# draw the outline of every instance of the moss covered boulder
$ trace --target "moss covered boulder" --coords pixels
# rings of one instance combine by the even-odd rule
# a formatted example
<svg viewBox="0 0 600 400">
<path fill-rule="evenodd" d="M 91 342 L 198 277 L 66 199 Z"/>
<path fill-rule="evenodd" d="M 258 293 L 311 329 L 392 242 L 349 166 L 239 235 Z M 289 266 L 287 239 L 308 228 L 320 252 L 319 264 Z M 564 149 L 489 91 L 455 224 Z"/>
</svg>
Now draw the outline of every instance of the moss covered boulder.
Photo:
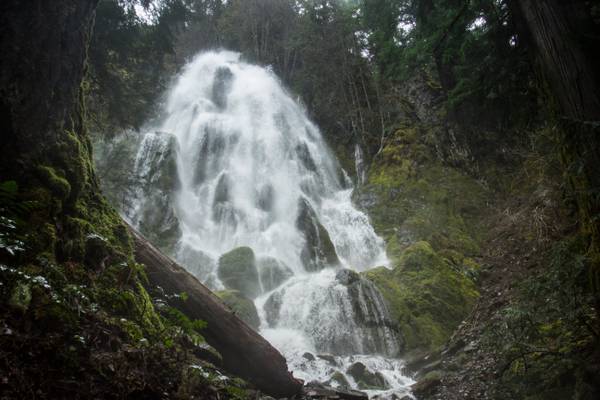
<svg viewBox="0 0 600 400">
<path fill-rule="evenodd" d="M 428 242 L 420 241 L 406 248 L 393 270 L 381 266 L 362 274 L 375 284 L 389 305 L 391 314 L 395 320 L 405 342 L 405 350 L 425 349 L 429 350 L 440 346 L 450 337 L 454 330 L 469 313 L 478 295 L 475 285 L 463 272 L 455 269 L 449 261 L 438 254 Z"/>
<path fill-rule="evenodd" d="M 360 362 L 356 362 L 349 367 L 346 372 L 349 375 L 357 382 L 359 389 L 366 390 L 378 390 L 387 389 L 389 385 L 383 375 L 379 372 L 373 372 L 368 369 L 364 364 Z"/>
<path fill-rule="evenodd" d="M 260 320 L 254 302 L 243 295 L 243 294 L 236 290 L 217 291 L 215 293 L 236 315 L 250 326 L 256 330 L 260 327 Z"/>
<path fill-rule="evenodd" d="M 219 258 L 218 267 L 218 277 L 227 289 L 236 290 L 240 292 L 245 296 L 251 299 L 256 298 L 261 292 L 259 277 L 255 256 L 253 250 L 248 247 L 238 247 L 223 255 Z"/>
</svg>

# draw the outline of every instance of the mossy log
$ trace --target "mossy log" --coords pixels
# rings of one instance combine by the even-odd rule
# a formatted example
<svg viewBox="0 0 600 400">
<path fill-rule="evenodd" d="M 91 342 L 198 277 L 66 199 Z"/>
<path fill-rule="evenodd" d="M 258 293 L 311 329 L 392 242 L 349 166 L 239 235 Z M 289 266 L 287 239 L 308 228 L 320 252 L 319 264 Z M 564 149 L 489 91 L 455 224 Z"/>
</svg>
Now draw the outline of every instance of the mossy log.
<svg viewBox="0 0 600 400">
<path fill-rule="evenodd" d="M 288 369 L 286 359 L 263 338 L 239 318 L 214 294 L 183 268 L 160 252 L 138 232 L 130 226 L 130 231 L 134 240 L 135 256 L 137 261 L 145 265 L 148 278 L 151 284 L 160 286 L 169 294 L 187 293 L 188 297 L 186 301 L 179 304 L 178 308 L 190 318 L 207 321 L 207 328 L 202 332 L 207 342 L 218 350 L 223 357 L 225 368 L 252 383 L 267 394 L 277 397 L 289 397 L 300 392 L 302 385 L 302 381 L 295 379 Z"/>
</svg>

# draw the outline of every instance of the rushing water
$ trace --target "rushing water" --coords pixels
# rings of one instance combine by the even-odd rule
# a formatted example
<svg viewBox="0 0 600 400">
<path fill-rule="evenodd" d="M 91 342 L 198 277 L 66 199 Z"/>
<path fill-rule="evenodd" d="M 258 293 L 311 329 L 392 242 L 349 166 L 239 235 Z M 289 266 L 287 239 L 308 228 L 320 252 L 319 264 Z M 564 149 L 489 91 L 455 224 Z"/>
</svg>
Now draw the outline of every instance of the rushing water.
<svg viewBox="0 0 600 400">
<path fill-rule="evenodd" d="M 401 391 L 412 381 L 401 373 L 401 362 L 393 357 L 398 355 L 400 339 L 389 320 L 387 307 L 375 286 L 355 273 L 387 263 L 383 240 L 376 235 L 366 215 L 355 208 L 351 201 L 352 185 L 324 141 L 318 128 L 308 119 L 305 111 L 285 90 L 274 74 L 267 69 L 241 62 L 237 53 L 211 52 L 200 55 L 185 67 L 169 94 L 161 124 L 144 135 L 136 157 L 134 175 L 139 183 L 132 194 L 135 199 L 126 216 L 138 226 L 151 220 L 158 226 L 171 227 L 175 222 L 179 236 L 174 256 L 211 288 L 218 290 L 226 288 L 218 273 L 218 260 L 221 255 L 240 246 L 248 246 L 254 251 L 261 280 L 259 293 L 253 297 L 260 317 L 260 332 L 285 355 L 295 375 L 306 380 L 328 381 L 336 371 L 341 372 L 354 388 L 358 383 L 345 371 L 353 363 L 360 360 L 370 369 L 381 373 L 391 390 Z M 173 157 L 177 183 L 166 190 L 158 168 L 164 168 L 166 157 Z M 279 279 L 264 279 L 267 269 Z M 334 357 L 315 357 L 325 353 Z"/>
</svg>

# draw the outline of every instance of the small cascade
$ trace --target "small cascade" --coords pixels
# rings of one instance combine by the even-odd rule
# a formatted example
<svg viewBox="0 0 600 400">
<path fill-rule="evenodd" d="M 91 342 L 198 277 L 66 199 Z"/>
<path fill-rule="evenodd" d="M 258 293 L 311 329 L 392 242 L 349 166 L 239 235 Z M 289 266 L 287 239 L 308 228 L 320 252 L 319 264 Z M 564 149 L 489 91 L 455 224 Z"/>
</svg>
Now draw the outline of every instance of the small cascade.
<svg viewBox="0 0 600 400">
<path fill-rule="evenodd" d="M 285 355 L 293 371 L 302 378 L 326 381 L 336 372 L 343 374 L 359 358 L 388 371 L 385 388 L 399 390 L 411 382 L 400 371 L 401 361 L 393 359 L 398 355 L 402 340 L 390 320 L 386 304 L 373 284 L 357 273 L 387 263 L 383 240 L 375 233 L 366 215 L 354 207 L 351 200 L 352 184 L 325 143 L 318 128 L 308 119 L 305 110 L 288 94 L 274 74 L 267 69 L 240 61 L 240 54 L 223 51 L 205 53 L 197 57 L 184 68 L 167 97 L 162 124 L 144 135 L 137 153 L 134 170 L 134 205 L 125 217 L 144 232 L 155 232 L 185 267 L 213 290 L 235 290 L 254 301 L 260 318 L 260 332 Z M 325 369 L 322 358 L 307 360 L 323 353 L 329 354 L 336 367 Z M 362 151 L 357 147 L 357 169 L 362 161 Z M 359 384 L 348 374 L 348 384 L 356 388 Z"/>
<path fill-rule="evenodd" d="M 355 161 L 355 170 L 357 178 L 357 184 L 360 186 L 364 184 L 366 180 L 366 170 L 365 166 L 363 150 L 357 142 L 355 145 L 354 157 Z"/>
</svg>

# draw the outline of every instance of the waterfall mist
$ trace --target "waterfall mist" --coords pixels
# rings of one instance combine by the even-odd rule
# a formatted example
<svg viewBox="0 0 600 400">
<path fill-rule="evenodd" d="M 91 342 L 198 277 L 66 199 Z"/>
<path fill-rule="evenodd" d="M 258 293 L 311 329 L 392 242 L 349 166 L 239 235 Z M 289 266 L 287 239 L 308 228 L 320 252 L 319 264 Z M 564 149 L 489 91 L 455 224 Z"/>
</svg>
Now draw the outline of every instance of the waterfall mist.
<svg viewBox="0 0 600 400">
<path fill-rule="evenodd" d="M 352 184 L 301 105 L 290 96 L 274 74 L 267 69 L 242 62 L 238 53 L 222 51 L 200 54 L 184 68 L 168 95 L 161 123 L 145 134 L 139 145 L 133 173 L 138 183 L 131 191 L 134 201 L 124 215 L 136 226 L 153 226 L 155 230 L 177 235 L 172 255 L 213 290 L 230 289 L 225 273 L 219 269 L 219 259 L 223 254 L 243 246 L 251 249 L 257 285 L 243 294 L 255 301 L 260 321 L 259 331 L 285 355 L 294 373 L 301 378 L 327 381 L 336 370 L 345 375 L 347 366 L 357 360 L 380 371 L 391 388 L 399 389 L 413 382 L 400 372 L 401 363 L 393 358 L 399 354 L 401 340 L 389 319 L 387 307 L 377 289 L 356 272 L 387 264 L 383 240 L 375 233 L 366 216 L 351 203 Z M 334 362 L 307 356 L 307 352 L 313 354 L 330 353 Z M 358 384 L 348 375 L 347 380 L 356 388 Z"/>
</svg>

